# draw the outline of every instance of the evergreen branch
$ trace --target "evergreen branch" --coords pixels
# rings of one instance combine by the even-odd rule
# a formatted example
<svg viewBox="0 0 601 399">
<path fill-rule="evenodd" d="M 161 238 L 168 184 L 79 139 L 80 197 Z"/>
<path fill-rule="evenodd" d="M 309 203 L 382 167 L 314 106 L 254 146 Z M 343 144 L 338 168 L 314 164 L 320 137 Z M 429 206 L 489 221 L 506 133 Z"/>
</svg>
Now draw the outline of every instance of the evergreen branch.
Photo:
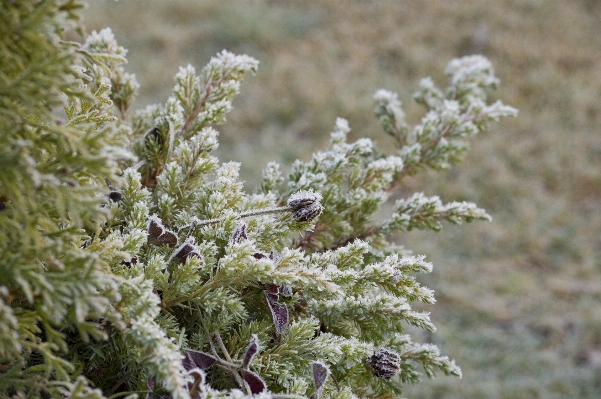
<svg viewBox="0 0 601 399">
<path fill-rule="evenodd" d="M 0 357 L 0 396 L 103 397 L 103 391 L 112 398 L 151 392 L 176 398 L 264 396 L 279 399 L 298 399 L 313 391 L 311 398 L 401 395 L 403 382 L 420 380 L 414 364 L 421 364 L 430 378 L 436 369 L 460 377 L 460 369 L 434 346 L 413 344 L 403 332 L 402 321 L 433 332 L 429 314 L 413 311 L 412 302 L 435 303 L 432 291 L 416 282 L 415 275 L 432 269 L 422 256 L 398 256 L 399 247 L 387 237 L 394 231 L 427 228 L 438 231 L 445 220 L 455 224 L 491 218 L 470 202 L 443 202 L 419 193 L 395 203 L 391 217 L 379 223 L 373 220 L 401 179 L 423 168 L 446 169 L 462 160 L 470 137 L 487 129 L 487 123 L 518 112 L 500 102 L 486 104 L 486 91 L 498 84 L 489 61 L 476 55 L 452 61 L 446 71 L 451 86 L 443 93 L 428 79 L 422 81 L 414 100 L 425 105 L 429 112 L 413 130 L 407 126 L 397 94 L 383 90 L 376 92 L 376 116 L 399 150 L 387 157 L 370 138 L 347 143 L 348 121 L 338 118 L 327 150 L 317 152 L 308 162 L 295 161 L 286 180 L 273 162 L 264 170 L 261 188 L 252 196 L 245 193 L 236 162 L 221 163 L 210 153 L 218 147 L 217 133 L 211 126 L 223 123 L 245 75 L 256 71 L 258 62 L 247 56 L 222 51 L 197 75 L 191 65 L 178 71 L 172 96 L 162 105 L 150 107 L 126 118 L 139 86 L 132 74 L 125 73 L 126 50 L 118 44 L 109 28 L 92 32 L 82 44 L 64 41 L 63 30 L 80 27 L 76 0 L 0 2 L 0 48 L 0 188 Z M 201 352 L 208 344 L 211 354 L 204 363 Z M 68 119 L 55 121 L 61 108 Z"/>
</svg>

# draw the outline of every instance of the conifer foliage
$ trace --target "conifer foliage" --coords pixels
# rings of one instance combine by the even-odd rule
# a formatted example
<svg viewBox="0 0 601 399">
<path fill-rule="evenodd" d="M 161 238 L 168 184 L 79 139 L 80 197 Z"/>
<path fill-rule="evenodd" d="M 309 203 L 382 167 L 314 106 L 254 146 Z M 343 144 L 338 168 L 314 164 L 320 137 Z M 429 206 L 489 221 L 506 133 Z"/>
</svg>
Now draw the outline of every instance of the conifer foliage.
<svg viewBox="0 0 601 399">
<path fill-rule="evenodd" d="M 445 170 L 461 160 L 467 148 L 467 139 L 486 130 L 489 122 L 518 112 L 500 102 L 486 103 L 487 92 L 497 84 L 490 62 L 478 55 L 453 60 L 445 72 L 451 82 L 446 90 L 437 89 L 430 79 L 423 79 L 414 99 L 428 109 L 420 125 L 408 127 L 397 94 L 382 90 L 375 93 L 376 115 L 397 148 L 391 156 L 378 149 L 370 139 L 347 142 L 348 122 L 337 119 L 329 147 L 307 161 L 296 161 L 285 177 L 276 163 L 266 165 L 260 187 L 248 194 L 238 176 L 239 163 L 222 163 L 212 154 L 219 144 L 216 127 L 224 122 L 243 79 L 257 70 L 259 62 L 248 56 L 221 51 L 200 71 L 189 65 L 176 73 L 173 94 L 163 103 L 132 114 L 129 110 L 138 88 L 135 76 L 124 71 L 127 50 L 118 45 L 110 29 L 90 33 L 82 44 L 65 41 L 64 30 L 81 28 L 77 11 L 83 5 L 77 0 L 2 1 L 0 29 L 0 397 L 138 397 L 187 398 L 228 397 L 319 398 L 388 397 L 402 393 L 402 383 L 419 381 L 422 370 L 430 378 L 437 372 L 460 376 L 462 371 L 433 345 L 414 343 L 403 329 L 408 324 L 432 331 L 436 330 L 427 313 L 412 310 L 412 302 L 434 303 L 433 292 L 417 283 L 415 275 L 432 271 L 423 256 L 413 256 L 392 241 L 392 233 L 417 229 L 441 230 L 443 220 L 454 224 L 490 219 L 486 212 L 467 202 L 444 203 L 438 198 L 417 194 L 396 202 L 389 217 L 379 220 L 377 213 L 405 176 L 427 169 Z"/>
</svg>

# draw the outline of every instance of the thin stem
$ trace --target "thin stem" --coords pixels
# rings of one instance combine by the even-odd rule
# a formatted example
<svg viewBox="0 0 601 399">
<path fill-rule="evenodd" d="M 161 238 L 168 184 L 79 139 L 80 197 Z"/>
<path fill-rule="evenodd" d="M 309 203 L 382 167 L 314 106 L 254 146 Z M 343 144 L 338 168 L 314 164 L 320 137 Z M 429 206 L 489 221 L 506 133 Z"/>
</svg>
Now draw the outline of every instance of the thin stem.
<svg viewBox="0 0 601 399">
<path fill-rule="evenodd" d="M 202 313 L 198 305 L 196 307 L 200 322 L 208 338 L 211 351 L 215 357 L 219 358 L 219 355 L 218 355 L 213 343 L 212 338 L 212 337 L 208 328 L 204 322 L 204 320 L 202 316 Z"/>
<path fill-rule="evenodd" d="M 233 362 L 222 340 L 218 331 L 216 331 L 214 335 L 223 353 L 227 360 L 231 363 L 233 363 Z"/>
<path fill-rule="evenodd" d="M 133 372 L 134 371 L 131 371 L 127 373 L 111 388 L 107 394 L 107 395 L 111 395 L 117 389 L 129 378 L 130 378 Z"/>
<path fill-rule="evenodd" d="M 291 211 L 288 206 L 284 206 L 280 207 L 269 208 L 263 209 L 243 212 L 238 214 L 238 217 L 242 218 L 244 217 L 255 216 L 273 213 L 282 213 L 287 211 Z M 204 220 L 195 220 L 192 224 L 191 229 L 211 224 L 215 224 L 224 221 L 225 217 L 212 219 Z"/>
<path fill-rule="evenodd" d="M 137 393 L 150 393 L 153 391 L 147 390 L 144 390 L 140 391 L 133 391 L 121 392 L 108 397 L 108 399 L 114 399 L 125 396 Z"/>
<path fill-rule="evenodd" d="M 214 335 L 224 355 L 230 364 L 221 367 L 225 367 L 228 372 L 235 380 L 238 385 L 243 388 L 246 394 L 250 394 L 251 393 L 248 386 L 245 383 L 238 372 L 240 366 L 233 363 L 233 362 L 222 340 L 218 331 L 216 331 Z M 226 363 L 221 361 L 220 363 Z"/>
<path fill-rule="evenodd" d="M 218 366 L 226 370 L 232 379 L 234 379 L 238 386 L 244 389 L 248 395 L 250 394 L 249 390 L 247 386 L 239 374 L 237 370 L 240 369 L 240 365 L 234 364 L 218 332 L 215 333 L 215 336 L 224 355 L 228 361 L 224 361 L 218 354 L 214 346 L 211 333 L 205 323 L 200 309 L 197 305 L 197 310 L 200 322 L 208 338 L 210 347 L 212 353 L 217 359 Z"/>
</svg>

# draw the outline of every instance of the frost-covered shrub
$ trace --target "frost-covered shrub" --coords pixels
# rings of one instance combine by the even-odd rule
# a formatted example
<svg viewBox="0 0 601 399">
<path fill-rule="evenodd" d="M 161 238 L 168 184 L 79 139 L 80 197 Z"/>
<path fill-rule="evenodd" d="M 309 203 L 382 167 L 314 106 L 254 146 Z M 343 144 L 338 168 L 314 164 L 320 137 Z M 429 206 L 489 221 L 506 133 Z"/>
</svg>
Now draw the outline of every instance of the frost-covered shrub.
<svg viewBox="0 0 601 399">
<path fill-rule="evenodd" d="M 349 125 L 343 118 L 336 121 L 328 149 L 318 152 L 307 162 L 297 161 L 285 177 L 276 163 L 266 165 L 260 186 L 252 193 L 245 192 L 235 162 L 222 163 L 212 154 L 219 144 L 216 126 L 223 123 L 244 77 L 258 70 L 257 60 L 223 51 L 198 72 L 191 66 L 178 70 L 172 96 L 163 103 L 129 115 L 138 86 L 134 76 L 122 69 L 127 51 L 118 44 L 109 28 L 90 34 L 82 45 L 63 41 L 63 28 L 77 26 L 77 1 L 7 2 L 1 4 L 0 36 L 0 103 L 0 394 L 18 397 L 116 397 L 128 395 L 181 398 L 196 397 L 385 397 L 400 394 L 403 383 L 420 381 L 420 369 L 430 378 L 437 371 L 460 377 L 462 371 L 433 345 L 414 343 L 404 331 L 407 324 L 435 331 L 427 313 L 412 310 L 412 302 L 434 303 L 433 292 L 417 283 L 415 275 L 432 271 L 423 256 L 413 256 L 390 239 L 395 232 L 416 229 L 440 230 L 443 220 L 456 224 L 490 218 L 485 211 L 466 201 L 446 203 L 419 193 L 396 202 L 390 215 L 381 219 L 378 212 L 404 177 L 428 168 L 445 170 L 463 158 L 469 137 L 486 130 L 488 122 L 516 114 L 516 110 L 501 103 L 486 104 L 487 91 L 498 83 L 489 62 L 479 55 L 453 60 L 446 71 L 451 85 L 443 91 L 424 78 L 414 99 L 428 109 L 420 125 L 408 127 L 397 94 L 382 90 L 375 93 L 376 115 L 397 149 L 384 154 L 369 138 L 348 143 Z"/>
</svg>

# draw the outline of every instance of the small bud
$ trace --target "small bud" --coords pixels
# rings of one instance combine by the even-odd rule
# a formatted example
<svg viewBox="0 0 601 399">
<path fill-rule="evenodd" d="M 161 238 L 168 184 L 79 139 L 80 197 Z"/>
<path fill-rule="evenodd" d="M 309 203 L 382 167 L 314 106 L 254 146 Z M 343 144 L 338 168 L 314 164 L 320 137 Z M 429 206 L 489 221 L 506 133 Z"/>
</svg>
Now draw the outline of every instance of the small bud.
<svg viewBox="0 0 601 399">
<path fill-rule="evenodd" d="M 400 372 L 400 363 L 401 359 L 399 354 L 384 348 L 380 348 L 375 350 L 371 357 L 367 359 L 368 364 L 372 367 L 374 376 L 388 380 Z"/>
<path fill-rule="evenodd" d="M 300 191 L 289 197 L 288 206 L 293 213 L 295 219 L 302 222 L 311 221 L 322 213 L 323 207 L 320 202 L 322 198 L 321 194 L 311 191 Z"/>
</svg>

